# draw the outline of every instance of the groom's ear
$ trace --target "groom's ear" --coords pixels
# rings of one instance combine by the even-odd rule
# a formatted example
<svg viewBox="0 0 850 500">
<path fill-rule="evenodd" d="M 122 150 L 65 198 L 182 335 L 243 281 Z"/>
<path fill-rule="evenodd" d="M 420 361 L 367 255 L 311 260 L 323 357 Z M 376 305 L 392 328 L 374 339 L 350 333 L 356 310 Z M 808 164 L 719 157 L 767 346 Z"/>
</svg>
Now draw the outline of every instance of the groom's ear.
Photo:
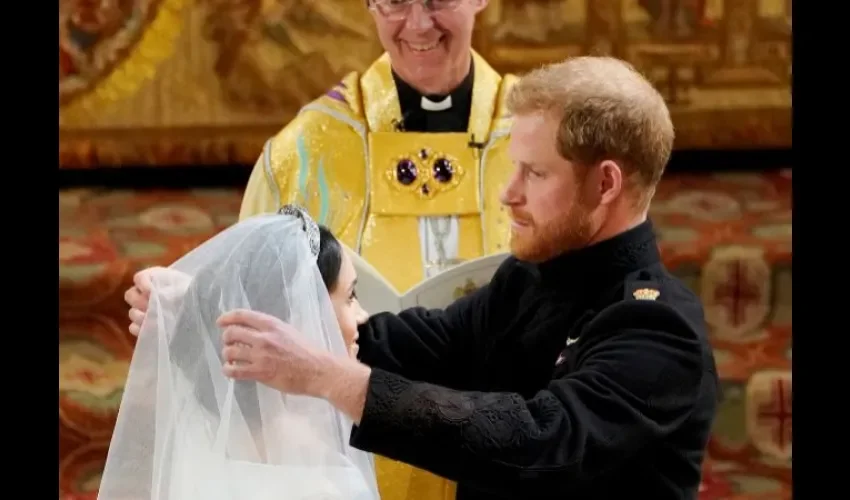
<svg viewBox="0 0 850 500">
<path fill-rule="evenodd" d="M 473 0 L 475 11 L 476 14 L 480 13 L 484 8 L 486 8 L 489 3 L 489 0 Z"/>
</svg>

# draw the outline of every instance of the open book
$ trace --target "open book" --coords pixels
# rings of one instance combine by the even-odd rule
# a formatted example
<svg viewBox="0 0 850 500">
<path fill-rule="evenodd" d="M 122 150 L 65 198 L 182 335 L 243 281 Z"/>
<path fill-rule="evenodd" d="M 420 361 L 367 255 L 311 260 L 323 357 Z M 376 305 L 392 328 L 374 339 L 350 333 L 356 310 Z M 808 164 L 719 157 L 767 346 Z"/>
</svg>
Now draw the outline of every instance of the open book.
<svg viewBox="0 0 850 500">
<path fill-rule="evenodd" d="M 360 304 L 371 314 L 385 312 L 395 313 L 410 307 L 444 308 L 459 298 L 488 283 L 498 268 L 509 255 L 508 253 L 495 254 L 467 261 L 450 268 L 420 283 L 402 295 L 370 264 L 355 252 L 348 249 L 358 275 L 357 293 Z"/>
</svg>

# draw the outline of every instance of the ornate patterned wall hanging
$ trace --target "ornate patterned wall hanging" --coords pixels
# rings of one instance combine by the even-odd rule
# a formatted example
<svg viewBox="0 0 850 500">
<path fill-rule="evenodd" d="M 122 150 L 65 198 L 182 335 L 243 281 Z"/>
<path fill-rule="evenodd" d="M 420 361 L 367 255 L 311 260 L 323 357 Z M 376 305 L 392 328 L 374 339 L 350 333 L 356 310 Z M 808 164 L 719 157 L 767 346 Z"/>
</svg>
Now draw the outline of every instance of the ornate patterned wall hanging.
<svg viewBox="0 0 850 500">
<path fill-rule="evenodd" d="M 476 45 L 494 66 L 501 71 L 521 72 L 547 62 L 581 54 L 607 54 L 628 60 L 649 77 L 666 97 L 675 121 L 679 148 L 718 148 L 790 147 L 791 143 L 791 0 L 504 0 L 491 1 L 480 22 Z"/>
<path fill-rule="evenodd" d="M 59 50 L 60 134 L 60 166 L 81 167 L 94 165 L 254 163 L 264 140 L 281 128 L 301 106 L 328 89 L 346 72 L 365 68 L 380 52 L 369 14 L 359 0 L 60 0 Z M 649 76 L 667 98 L 677 127 L 679 148 L 790 147 L 791 0 L 492 0 L 479 19 L 474 46 L 498 70 L 520 73 L 544 63 L 584 53 L 608 54 L 627 59 Z"/>
</svg>

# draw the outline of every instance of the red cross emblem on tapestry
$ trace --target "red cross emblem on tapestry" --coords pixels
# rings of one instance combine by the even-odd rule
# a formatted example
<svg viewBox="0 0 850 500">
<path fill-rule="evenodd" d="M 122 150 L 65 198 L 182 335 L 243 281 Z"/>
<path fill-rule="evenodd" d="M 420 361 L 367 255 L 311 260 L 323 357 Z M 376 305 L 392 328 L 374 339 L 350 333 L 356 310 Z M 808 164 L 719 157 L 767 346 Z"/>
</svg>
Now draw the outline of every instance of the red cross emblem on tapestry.
<svg viewBox="0 0 850 500">
<path fill-rule="evenodd" d="M 711 327 L 715 335 L 732 340 L 738 340 L 758 334 L 769 314 L 771 305 L 771 269 L 759 249 L 742 247 L 727 247 L 717 250 L 703 268 L 701 296 L 705 307 L 706 320 Z"/>
<path fill-rule="evenodd" d="M 747 429 L 752 443 L 759 451 L 772 458 L 785 461 L 791 460 L 792 452 L 792 376 L 790 370 L 773 370 L 756 373 L 752 376 L 747 386 Z"/>
</svg>

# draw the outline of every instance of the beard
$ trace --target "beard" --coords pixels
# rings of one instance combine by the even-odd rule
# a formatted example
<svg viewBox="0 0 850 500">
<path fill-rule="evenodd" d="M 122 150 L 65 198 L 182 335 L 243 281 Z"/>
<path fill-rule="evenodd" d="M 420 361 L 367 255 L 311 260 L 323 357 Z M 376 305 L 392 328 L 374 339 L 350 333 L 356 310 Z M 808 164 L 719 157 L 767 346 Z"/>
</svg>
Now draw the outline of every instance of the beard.
<svg viewBox="0 0 850 500">
<path fill-rule="evenodd" d="M 542 225 L 538 225 L 528 217 L 522 217 L 520 213 L 515 214 L 519 220 L 528 221 L 528 225 L 519 231 L 512 229 L 510 243 L 511 252 L 513 256 L 522 261 L 538 263 L 551 259 L 565 252 L 585 247 L 591 238 L 593 232 L 591 215 L 592 207 L 582 199 L 577 199 L 567 213 L 560 217 L 549 221 Z"/>
</svg>

